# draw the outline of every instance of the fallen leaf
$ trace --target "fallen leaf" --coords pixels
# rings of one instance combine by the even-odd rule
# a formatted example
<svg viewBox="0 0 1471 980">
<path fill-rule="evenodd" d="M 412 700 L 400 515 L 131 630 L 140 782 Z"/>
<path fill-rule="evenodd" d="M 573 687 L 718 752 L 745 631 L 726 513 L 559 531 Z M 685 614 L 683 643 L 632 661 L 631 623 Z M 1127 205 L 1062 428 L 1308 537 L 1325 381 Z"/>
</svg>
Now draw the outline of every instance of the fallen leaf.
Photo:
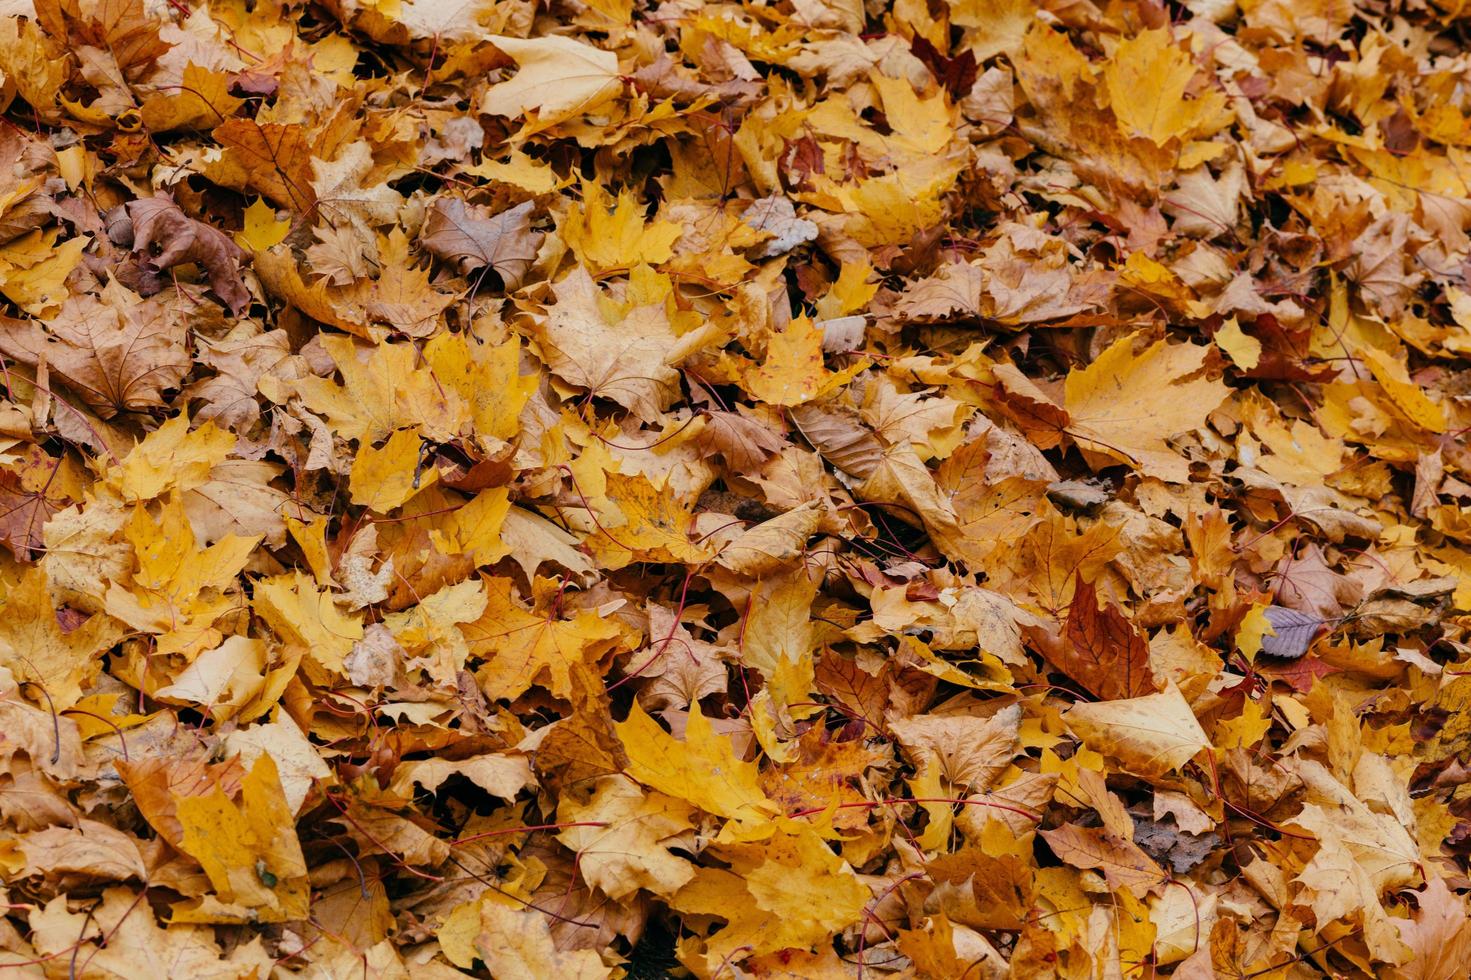
<svg viewBox="0 0 1471 980">
<path fill-rule="evenodd" d="M 1114 701 L 1076 704 L 1064 714 L 1064 720 L 1090 747 L 1116 758 L 1129 770 L 1147 777 L 1157 777 L 1180 767 L 1211 745 L 1177 687 L 1171 684 L 1161 693 Z"/>
<path fill-rule="evenodd" d="M 483 217 L 469 211 L 460 199 L 439 199 L 429 214 L 421 238 L 424 247 L 436 255 L 454 262 L 463 274 L 479 269 L 487 269 L 496 272 L 507 291 L 517 289 L 535 257 L 543 235 L 530 231 L 531 201 L 521 204 L 490 217 Z"/>
<path fill-rule="evenodd" d="M 572 805 L 565 799 L 558 812 L 559 819 L 570 824 L 558 837 L 578 855 L 578 866 L 591 884 L 617 900 L 644 888 L 667 898 L 694 877 L 694 865 L 671 851 L 681 845 L 681 836 L 692 830 L 692 806 L 658 793 L 645 794 L 620 775 L 600 778 L 586 806 Z"/>
<path fill-rule="evenodd" d="M 104 615 L 90 617 L 78 627 L 64 632 L 60 625 L 49 594 L 47 576 L 42 569 L 32 568 L 10 593 L 0 611 L 0 661 L 19 683 L 34 685 L 42 693 L 33 698 L 55 712 L 73 707 L 81 699 L 83 687 L 91 685 L 99 671 L 98 657 L 121 639 L 121 631 Z"/>
<path fill-rule="evenodd" d="M 147 256 L 143 259 L 146 267 L 163 271 L 179 265 L 196 264 L 204 268 L 208 275 L 211 287 L 233 312 L 240 313 L 250 301 L 250 296 L 241 279 L 240 260 L 242 252 L 229 237 L 211 226 L 190 218 L 168 196 L 161 196 L 130 202 L 127 208 L 134 227 L 134 250 Z"/>
<path fill-rule="evenodd" d="M 685 740 L 676 740 L 635 704 L 626 720 L 616 726 L 618 737 L 629 755 L 628 774 L 653 789 L 691 803 L 709 813 L 730 818 L 738 823 L 759 824 L 768 820 L 776 808 L 760 789 L 755 765 L 738 760 L 729 741 L 714 732 L 696 706 L 690 707 Z"/>
<path fill-rule="evenodd" d="M 1156 690 L 1149 662 L 1149 644 L 1117 606 L 1110 604 L 1099 607 L 1096 588 L 1091 584 L 1080 580 L 1076 586 L 1067 617 L 1065 639 L 1057 666 L 1100 698 L 1110 700 L 1139 697 Z"/>
<path fill-rule="evenodd" d="M 205 901 L 195 909 L 181 910 L 177 918 L 187 920 L 200 913 L 209 921 L 231 921 L 229 917 L 238 914 L 240 921 L 281 921 L 306 916 L 309 906 L 307 870 L 295 829 L 292 811 L 285 799 L 272 755 L 262 754 L 241 782 L 240 801 L 232 801 L 217 785 L 211 794 L 181 798 L 175 803 L 183 834 L 181 848 L 201 863 L 223 907 L 215 910 Z"/>
<path fill-rule="evenodd" d="M 1133 336 L 1118 340 L 1085 370 L 1074 370 L 1067 375 L 1065 406 L 1072 421 L 1067 431 L 1090 458 L 1132 465 L 1147 475 L 1171 482 L 1184 482 L 1189 472 L 1185 459 L 1169 448 L 1168 438 L 1197 429 L 1228 392 L 1220 382 L 1190 377 L 1203 369 L 1207 349 L 1190 345 L 1170 345 L 1160 340 L 1136 355 Z"/>
<path fill-rule="evenodd" d="M 595 110 L 614 97 L 621 89 L 616 55 L 566 37 L 551 36 L 529 39 L 493 35 L 485 39 L 514 59 L 519 69 L 511 79 L 493 86 L 483 94 L 480 110 L 489 114 L 521 118 L 534 110 L 536 128 L 543 128 Z"/>
</svg>

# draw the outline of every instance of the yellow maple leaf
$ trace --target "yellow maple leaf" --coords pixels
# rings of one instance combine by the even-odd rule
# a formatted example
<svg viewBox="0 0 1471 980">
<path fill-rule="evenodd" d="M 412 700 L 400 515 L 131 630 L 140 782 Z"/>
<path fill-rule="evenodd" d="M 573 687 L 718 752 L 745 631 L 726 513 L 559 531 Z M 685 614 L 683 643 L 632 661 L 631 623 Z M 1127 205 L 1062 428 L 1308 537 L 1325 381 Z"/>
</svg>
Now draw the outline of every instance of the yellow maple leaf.
<svg viewBox="0 0 1471 980">
<path fill-rule="evenodd" d="M 306 648 L 311 662 L 337 675 L 345 672 L 344 662 L 355 642 L 364 636 L 361 617 L 345 614 L 339 610 L 331 594 L 314 588 L 312 579 L 298 571 L 257 581 L 253 587 L 252 608 L 283 640 Z"/>
<path fill-rule="evenodd" d="M 644 793 L 637 785 L 617 774 L 600 778 L 586 803 L 564 796 L 557 812 L 558 820 L 568 825 L 559 835 L 559 839 L 578 854 L 579 867 L 587 881 L 618 902 L 645 888 L 667 899 L 694 876 L 695 865 L 670 851 L 684 833 L 692 829 L 693 806 L 660 793 Z"/>
<path fill-rule="evenodd" d="M 829 371 L 825 366 L 821 332 L 811 320 L 805 316 L 794 319 L 781 332 L 773 332 L 769 337 L 764 358 L 759 364 L 751 364 L 744 369 L 741 384 L 756 398 L 773 405 L 796 406 L 824 397 L 849 381 L 868 366 L 867 362 L 860 361 L 840 371 Z"/>
<path fill-rule="evenodd" d="M 1122 132 L 1128 136 L 1142 136 L 1161 146 L 1174 139 L 1183 141 L 1211 135 L 1229 125 L 1234 117 L 1224 94 L 1209 88 L 1190 98 L 1186 96 L 1197 73 L 1195 62 L 1175 42 L 1169 29 L 1158 28 L 1144 31 L 1122 42 L 1101 72 L 1110 104 Z"/>
<path fill-rule="evenodd" d="M 241 783 L 238 803 L 230 798 L 218 784 L 207 794 L 176 797 L 174 807 L 183 832 L 181 849 L 201 863 L 218 901 L 204 900 L 175 909 L 175 921 L 274 922 L 304 919 L 309 912 L 310 896 L 307 869 L 296 830 L 294 816 L 286 801 L 275 761 L 269 753 L 262 753 Z"/>
<path fill-rule="evenodd" d="M 459 905 L 445 919 L 437 934 L 447 960 L 468 970 L 478 960 L 496 977 L 555 978 L 562 980 L 609 980 L 614 974 L 591 948 L 563 949 L 554 940 L 547 915 L 524 901 L 488 892 L 483 897 Z"/>
<path fill-rule="evenodd" d="M 582 188 L 583 202 L 571 204 L 561 228 L 563 237 L 580 261 L 594 272 L 617 268 L 629 268 L 640 264 L 657 265 L 669 260 L 673 253 L 673 245 L 683 231 L 678 224 L 662 220 L 644 221 L 644 209 L 628 190 L 620 191 L 615 201 L 597 182 L 584 182 Z"/>
<path fill-rule="evenodd" d="M 32 699 L 56 711 L 64 711 L 81 700 L 82 688 L 96 677 L 100 664 L 98 655 L 121 639 L 121 631 L 106 615 L 93 616 L 77 628 L 65 633 L 59 626 L 49 593 L 46 574 L 41 568 L 33 567 L 27 571 L 0 608 L 0 664 L 8 668 L 18 683 L 36 685 L 45 692 Z"/>
<path fill-rule="evenodd" d="M 772 915 L 780 935 L 768 936 L 766 942 L 779 948 L 814 946 L 858 920 L 872 894 L 858 879 L 852 868 L 809 826 L 787 827 L 760 844 L 742 844 L 720 849 L 743 879 L 756 905 Z"/>
<path fill-rule="evenodd" d="M 188 416 L 180 414 L 166 422 L 133 448 L 118 466 L 112 467 L 106 481 L 127 501 L 145 501 L 153 499 L 171 489 L 188 490 L 208 482 L 212 469 L 227 458 L 236 443 L 236 437 L 230 432 L 217 428 L 211 420 L 191 431 Z"/>
<path fill-rule="evenodd" d="M 1070 371 L 1065 383 L 1065 406 L 1071 418 L 1067 431 L 1088 458 L 1130 464 L 1145 474 L 1179 484 L 1188 479 L 1188 461 L 1168 445 L 1168 438 L 1198 429 L 1229 392 L 1222 382 L 1194 376 L 1203 369 L 1208 349 L 1188 344 L 1172 345 L 1158 340 L 1136 356 L 1134 349 L 1136 336 L 1120 338 L 1086 368 Z"/>
<path fill-rule="evenodd" d="M 381 447 L 363 446 L 354 458 L 350 476 L 351 501 L 381 514 L 388 514 L 437 482 L 439 473 L 432 462 L 432 456 L 425 456 L 425 443 L 419 428 L 396 430 Z"/>
<path fill-rule="evenodd" d="M 621 635 L 617 625 L 585 609 L 569 620 L 527 610 L 513 597 L 511 580 L 499 577 L 486 579 L 487 603 L 483 614 L 474 622 L 461 627 L 472 654 L 487 661 L 476 672 L 487 698 L 516 698 L 536 684 L 543 684 L 556 696 L 566 698 L 572 693 L 572 667 L 608 653 Z"/>
<path fill-rule="evenodd" d="M 704 941 L 702 960 L 713 973 L 719 963 L 737 955 L 757 954 L 827 945 L 828 937 L 860 919 L 873 894 L 857 877 L 851 867 L 808 827 L 792 827 L 775 834 L 768 843 L 720 848 L 721 855 L 731 862 L 731 871 L 705 867 L 669 901 L 672 907 L 696 919 L 713 914 L 726 921 L 726 926 Z"/>
<path fill-rule="evenodd" d="M 342 438 L 368 443 L 379 441 L 397 429 L 421 425 L 427 438 L 441 443 L 457 437 L 465 416 L 464 403 L 455 391 L 446 389 L 412 344 L 379 343 L 365 350 L 349 338 L 329 335 L 320 341 L 335 362 L 342 379 L 341 386 L 327 379 L 311 377 L 295 382 L 295 388 L 308 408 L 324 415 Z"/>
<path fill-rule="evenodd" d="M 58 229 L 32 231 L 0 247 L 0 291 L 28 313 L 39 317 L 55 314 L 67 297 L 66 279 L 79 264 L 89 240 L 78 236 L 57 245 Z"/>
<path fill-rule="evenodd" d="M 1242 331 L 1236 317 L 1231 317 L 1213 337 L 1216 344 L 1231 360 L 1237 367 L 1248 371 L 1254 369 L 1260 361 L 1262 350 L 1260 341 Z"/>
<path fill-rule="evenodd" d="M 0 70 L 4 71 L 8 89 L 11 85 L 43 119 L 53 123 L 60 118 L 58 96 L 75 69 L 73 58 L 68 52 L 65 35 L 53 37 L 31 18 L 8 18 L 0 22 Z M 7 104 L 12 96 L 6 95 Z"/>
<path fill-rule="evenodd" d="M 309 521 L 304 521 L 288 515 L 285 519 L 286 527 L 292 539 L 301 550 L 309 568 L 320 586 L 331 587 L 335 584 L 331 575 L 332 564 L 327 547 L 326 536 L 329 520 L 325 517 L 316 517 Z"/>
<path fill-rule="evenodd" d="M 950 20 L 955 25 L 967 29 L 965 39 L 976 62 L 983 62 L 1001 51 L 1013 56 L 1021 46 L 1029 28 L 1038 22 L 1036 3 L 1032 0 L 956 0 L 950 11 Z"/>
<path fill-rule="evenodd" d="M 156 635 L 158 654 L 181 653 L 191 657 L 218 644 L 223 636 L 213 625 L 219 617 L 244 607 L 244 597 L 226 594 L 261 538 L 228 535 L 202 551 L 196 549 L 196 537 L 177 491 L 168 497 L 156 521 L 140 503 L 125 527 L 125 536 L 133 547 L 136 565 L 129 583 L 113 582 L 106 591 L 106 612 L 140 631 Z"/>
<path fill-rule="evenodd" d="M 471 579 L 439 590 L 410 609 L 387 616 L 383 622 L 405 651 L 416 658 L 406 667 L 422 667 L 432 680 L 442 686 L 453 688 L 471 650 L 458 624 L 474 622 L 483 614 L 488 603 L 483 584 L 479 580 Z"/>
<path fill-rule="evenodd" d="M 729 739 L 715 732 L 696 704 L 691 705 L 684 740 L 678 740 L 662 729 L 635 701 L 626 720 L 614 726 L 630 760 L 627 772 L 640 782 L 667 795 L 688 801 L 708 813 L 729 818 L 752 829 L 766 825 L 778 809 L 760 788 L 758 766 L 739 760 Z"/>
<path fill-rule="evenodd" d="M 1253 662 L 1257 654 L 1261 651 L 1264 637 L 1277 634 L 1266 613 L 1268 603 L 1255 603 L 1243 618 L 1236 631 L 1235 642 L 1237 648 L 1249 662 Z"/>
<path fill-rule="evenodd" d="M 1171 681 L 1163 693 L 1106 702 L 1078 703 L 1063 714 L 1064 721 L 1089 747 L 1118 760 L 1125 769 L 1145 777 L 1158 777 L 1178 768 L 1211 745 L 1190 707 L 1175 684 Z"/>
<path fill-rule="evenodd" d="M 1069 159 L 1078 170 L 1102 184 L 1122 183 L 1136 190 L 1158 185 L 1162 173 L 1178 164 L 1177 155 L 1126 132 L 1114 114 L 1096 105 L 1106 99 L 1106 92 L 1100 92 L 1095 73 L 1086 56 L 1075 47 L 1066 34 L 1034 19 L 1016 63 L 1017 79 L 1030 102 L 1041 115 L 1044 124 L 1028 132 L 1031 139 L 1048 152 Z"/>
<path fill-rule="evenodd" d="M 155 92 L 145 99 L 140 109 L 143 126 L 153 134 L 178 129 L 211 129 L 234 116 L 244 101 L 228 93 L 232 78 L 224 72 L 211 70 L 190 61 L 183 69 L 181 85 Z"/>
<path fill-rule="evenodd" d="M 439 527 L 430 530 L 430 539 L 441 552 L 448 555 L 468 554 L 477 567 L 491 564 L 510 553 L 510 547 L 501 539 L 500 530 L 511 507 L 507 488 L 496 488 L 483 491 L 463 507 L 458 508 L 444 519 Z"/>
<path fill-rule="evenodd" d="M 694 514 L 666 485 L 652 482 L 645 476 L 609 472 L 605 476 L 604 506 L 595 505 L 597 525 L 584 541 L 584 546 L 600 564 L 609 569 L 622 568 L 635 561 L 664 562 L 701 562 L 713 555 L 712 548 L 689 538 Z"/>
<path fill-rule="evenodd" d="M 1445 411 L 1439 404 L 1429 398 L 1423 389 L 1410 378 L 1404 361 L 1393 358 L 1380 348 L 1370 347 L 1362 350 L 1361 355 L 1393 406 L 1413 423 L 1430 432 L 1441 433 L 1447 429 L 1447 419 Z"/>
<path fill-rule="evenodd" d="M 277 218 L 277 210 L 268 205 L 264 198 L 258 198 L 245 209 L 243 218 L 244 228 L 233 237 L 238 245 L 252 252 L 265 252 L 281 243 L 289 232 L 292 224 L 290 219 Z"/>
<path fill-rule="evenodd" d="M 534 159 L 520 150 L 513 150 L 506 159 L 500 161 L 487 159 L 478 164 L 466 167 L 464 173 L 484 178 L 495 184 L 504 184 L 528 195 L 547 194 L 564 184 L 550 165 Z"/>
<path fill-rule="evenodd" d="M 854 313 L 864 308 L 878 291 L 879 283 L 868 281 L 875 272 L 870 260 L 865 256 L 859 261 L 846 261 L 842 263 L 839 276 L 828 293 L 815 304 L 819 318 L 835 318 Z"/>
<path fill-rule="evenodd" d="M 472 340 L 461 334 L 441 334 L 424 346 L 423 359 L 433 370 L 434 379 L 455 394 L 467 406 L 474 437 L 485 452 L 495 452 L 505 440 L 513 439 L 520 430 L 520 413 L 538 386 L 538 377 L 534 374 L 520 374 L 522 346 L 514 337 L 496 344 L 487 344 Z"/>
<path fill-rule="evenodd" d="M 954 109 L 948 105 L 943 88 L 925 97 L 918 96 L 908 79 L 890 77 L 875 71 L 869 74 L 870 81 L 879 92 L 892 133 L 886 140 L 891 146 L 896 145 L 919 156 L 937 153 L 946 147 L 954 133 Z"/>
<path fill-rule="evenodd" d="M 925 229 L 942 223 L 945 213 L 944 199 L 960 175 L 962 164 L 950 155 L 938 154 L 911 160 L 892 172 L 860 181 L 856 184 L 836 185 L 826 178 L 816 181 L 819 188 L 827 191 L 842 210 L 847 213 L 846 230 L 859 243 L 872 247 L 906 242 Z M 809 195 L 794 195 L 800 200 Z"/>
<path fill-rule="evenodd" d="M 1249 698 L 1244 701 L 1241 713 L 1234 718 L 1217 721 L 1214 732 L 1214 743 L 1219 753 L 1239 748 L 1250 749 L 1261 741 L 1273 724 L 1270 707 Z"/>
<path fill-rule="evenodd" d="M 818 639 L 811 618 L 812 605 L 819 585 L 801 563 L 781 574 L 772 576 L 755 587 L 741 651 L 741 662 L 756 669 L 769 680 L 777 674 L 783 664 L 806 664 L 810 673 L 811 653 Z"/>
</svg>

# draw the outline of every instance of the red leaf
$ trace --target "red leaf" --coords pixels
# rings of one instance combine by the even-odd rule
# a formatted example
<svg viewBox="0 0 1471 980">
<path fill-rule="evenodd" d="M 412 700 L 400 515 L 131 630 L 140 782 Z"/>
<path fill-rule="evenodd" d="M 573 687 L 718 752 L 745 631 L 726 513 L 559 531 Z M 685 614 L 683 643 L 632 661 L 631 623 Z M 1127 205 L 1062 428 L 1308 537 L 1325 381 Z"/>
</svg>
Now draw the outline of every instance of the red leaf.
<svg viewBox="0 0 1471 980">
<path fill-rule="evenodd" d="M 1155 692 L 1157 688 L 1150 670 L 1147 639 L 1137 631 L 1124 613 L 1112 603 L 1099 609 L 1095 587 L 1078 577 L 1074 595 L 1067 618 L 1064 644 L 1057 648 L 1055 666 L 1101 699 L 1108 700 L 1132 698 Z"/>
</svg>

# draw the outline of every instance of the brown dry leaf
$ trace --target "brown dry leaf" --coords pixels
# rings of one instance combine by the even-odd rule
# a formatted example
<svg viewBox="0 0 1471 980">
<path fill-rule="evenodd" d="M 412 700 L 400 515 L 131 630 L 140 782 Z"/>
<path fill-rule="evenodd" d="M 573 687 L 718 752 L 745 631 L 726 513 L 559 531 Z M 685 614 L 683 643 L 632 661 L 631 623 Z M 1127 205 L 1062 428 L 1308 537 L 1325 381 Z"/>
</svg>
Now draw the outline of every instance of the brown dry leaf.
<svg viewBox="0 0 1471 980">
<path fill-rule="evenodd" d="M 215 128 L 212 133 L 226 152 L 219 165 L 222 182 L 256 190 L 282 206 L 299 213 L 306 213 L 316 204 L 316 195 L 312 185 L 311 150 L 301 129 L 294 126 L 243 119 L 230 119 Z"/>
<path fill-rule="evenodd" d="M 0 471 L 0 540 L 19 561 L 33 561 L 44 548 L 44 525 L 61 509 L 64 502 L 48 496 L 48 487 L 43 483 L 40 488 L 30 488 L 24 478 L 11 470 Z"/>
<path fill-rule="evenodd" d="M 889 727 L 914 763 L 922 767 L 930 766 L 933 759 L 950 782 L 968 793 L 985 791 L 1009 765 L 1016 752 L 1017 733 L 1020 711 L 1015 706 L 1003 709 L 990 718 L 924 716 L 890 721 Z"/>
<path fill-rule="evenodd" d="M 649 711 L 673 705 L 683 708 L 725 688 L 727 673 L 720 648 L 693 637 L 685 626 L 674 619 L 673 612 L 658 604 L 649 606 L 649 641 L 647 647 L 630 655 L 630 676 L 648 681 L 640 686 L 639 700 Z"/>
<path fill-rule="evenodd" d="M 125 887 L 107 888 L 97 906 L 87 911 L 70 911 L 64 898 L 58 897 L 31 912 L 30 921 L 36 951 L 49 958 L 69 960 L 73 952 L 88 963 L 88 977 L 166 976 L 173 972 L 221 980 L 271 968 L 272 959 L 257 939 L 226 954 L 209 927 L 184 924 L 160 925 L 141 893 Z"/>
<path fill-rule="evenodd" d="M 186 345 L 189 334 L 189 300 L 172 289 L 143 300 L 114 280 L 97 295 L 83 294 L 65 302 L 57 316 L 43 323 L 36 321 L 0 320 L 0 351 L 27 364 L 38 365 L 44 356 L 48 371 L 80 399 L 83 405 L 107 419 L 122 411 L 146 411 L 164 406 L 164 392 L 178 387 L 192 365 Z"/>
<path fill-rule="evenodd" d="M 89 820 L 80 820 L 75 827 L 53 827 L 26 835 L 18 841 L 18 848 L 25 861 L 24 875 L 31 875 L 100 881 L 143 880 L 148 875 L 136 840 L 107 824 Z"/>
<path fill-rule="evenodd" d="M 462 274 L 488 268 L 498 274 L 507 291 L 517 289 L 535 257 L 543 236 L 530 230 L 532 203 L 526 202 L 488 218 L 468 210 L 462 199 L 439 199 L 427 218 L 420 241 L 430 252 L 455 264 Z"/>
<path fill-rule="evenodd" d="M 205 268 L 211 287 L 233 312 L 239 313 L 250 302 L 250 295 L 241 280 L 240 262 L 243 252 L 232 240 L 217 229 L 187 216 L 171 198 L 162 196 L 130 202 L 126 208 L 133 224 L 134 251 L 143 254 L 144 267 L 164 271 L 179 265 L 196 264 Z"/>
<path fill-rule="evenodd" d="M 1163 886 L 1168 880 L 1167 874 L 1135 844 L 1098 827 L 1085 828 L 1069 824 L 1057 829 L 1040 831 L 1041 835 L 1059 858 L 1073 867 L 1101 871 L 1111 887 L 1127 889 L 1138 897 Z"/>
<path fill-rule="evenodd" d="M 747 529 L 722 549 L 716 560 L 724 567 L 739 574 L 757 577 L 777 570 L 790 563 L 802 553 L 808 540 L 817 528 L 822 515 L 816 504 L 806 503 L 784 514 Z"/>
</svg>

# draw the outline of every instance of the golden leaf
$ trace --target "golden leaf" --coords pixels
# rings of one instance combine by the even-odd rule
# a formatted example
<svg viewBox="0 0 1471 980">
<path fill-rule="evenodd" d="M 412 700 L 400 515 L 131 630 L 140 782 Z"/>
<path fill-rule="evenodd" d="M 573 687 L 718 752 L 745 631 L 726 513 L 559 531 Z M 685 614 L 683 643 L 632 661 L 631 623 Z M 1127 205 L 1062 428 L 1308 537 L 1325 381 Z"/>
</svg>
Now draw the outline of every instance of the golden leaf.
<svg viewBox="0 0 1471 980">
<path fill-rule="evenodd" d="M 219 905 L 205 900 L 192 907 L 176 908 L 175 921 L 286 921 L 306 917 L 311 899 L 306 866 L 296 832 L 293 815 L 284 797 L 275 762 L 270 754 L 262 754 L 241 782 L 239 802 L 231 800 L 218 785 L 209 794 L 177 798 L 176 807 L 183 834 L 180 848 L 200 862 L 217 896 Z"/>
</svg>

